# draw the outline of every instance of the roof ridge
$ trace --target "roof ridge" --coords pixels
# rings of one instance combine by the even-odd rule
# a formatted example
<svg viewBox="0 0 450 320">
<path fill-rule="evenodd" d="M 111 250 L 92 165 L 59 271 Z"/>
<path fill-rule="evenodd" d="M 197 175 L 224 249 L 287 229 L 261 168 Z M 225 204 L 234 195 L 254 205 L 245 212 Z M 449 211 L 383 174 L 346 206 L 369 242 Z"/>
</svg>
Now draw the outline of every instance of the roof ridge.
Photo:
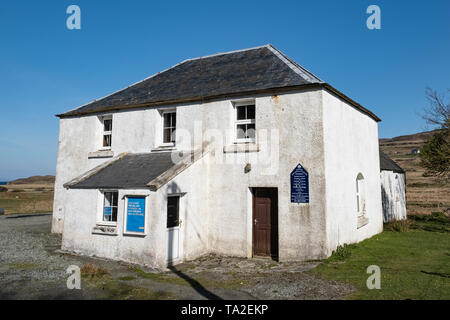
<svg viewBox="0 0 450 320">
<path fill-rule="evenodd" d="M 223 52 L 221 52 L 209 55 L 202 56 L 194 58 L 190 58 L 183 61 L 180 64 L 185 62 L 199 60 L 214 57 L 224 55 L 233 54 L 235 53 L 248 51 L 255 50 L 263 48 L 268 48 L 272 45 L 271 44 L 267 44 L 265 45 L 257 46 L 248 48 L 235 50 Z"/>
<path fill-rule="evenodd" d="M 325 82 L 311 72 L 294 61 L 287 56 L 282 52 L 276 48 L 272 45 L 268 45 L 268 49 L 283 62 L 296 73 L 302 77 L 303 79 L 313 83 L 323 83 Z"/>
</svg>

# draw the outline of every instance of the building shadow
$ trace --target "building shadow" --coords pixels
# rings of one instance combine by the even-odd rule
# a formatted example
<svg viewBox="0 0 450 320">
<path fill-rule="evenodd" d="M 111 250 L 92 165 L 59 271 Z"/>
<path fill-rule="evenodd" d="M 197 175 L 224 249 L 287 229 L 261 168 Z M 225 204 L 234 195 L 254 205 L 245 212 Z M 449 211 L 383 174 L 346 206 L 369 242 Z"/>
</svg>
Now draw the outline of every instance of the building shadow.
<svg viewBox="0 0 450 320">
<path fill-rule="evenodd" d="M 215 294 L 204 287 L 196 280 L 190 277 L 176 268 L 175 266 L 169 264 L 168 267 L 169 270 L 182 279 L 189 283 L 192 288 L 201 295 L 207 299 L 212 300 L 223 300 L 223 299 Z"/>
<path fill-rule="evenodd" d="M 175 232 L 168 232 L 168 240 L 167 247 L 168 263 L 167 268 L 173 273 L 177 276 L 184 280 L 199 294 L 207 299 L 212 300 L 223 300 L 223 299 L 207 289 L 203 286 L 196 280 L 179 270 L 173 265 L 173 261 L 169 258 L 175 254 L 174 250 L 174 243 L 180 240 L 177 235 L 175 238 Z M 178 185 L 173 181 L 169 186 L 169 193 L 180 193 L 181 191 Z M 179 232 L 184 232 L 180 228 Z M 167 199 L 168 194 L 165 198 Z"/>
</svg>

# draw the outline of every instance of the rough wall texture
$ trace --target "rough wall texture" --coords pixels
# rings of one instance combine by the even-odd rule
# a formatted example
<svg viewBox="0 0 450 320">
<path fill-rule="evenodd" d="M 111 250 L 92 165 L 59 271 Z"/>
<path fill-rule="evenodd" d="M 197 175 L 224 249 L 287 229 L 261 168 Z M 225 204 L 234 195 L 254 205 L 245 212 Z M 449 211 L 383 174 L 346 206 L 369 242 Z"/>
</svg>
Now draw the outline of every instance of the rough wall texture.
<svg viewBox="0 0 450 320">
<path fill-rule="evenodd" d="M 381 188 L 382 196 L 383 218 L 384 222 L 403 220 L 407 219 L 406 202 L 406 181 L 405 174 L 401 173 L 397 173 L 390 171 L 383 170 L 381 173 Z"/>
<path fill-rule="evenodd" d="M 378 136 L 378 128 L 376 122 L 352 107 L 342 100 L 327 91 L 323 91 L 324 123 L 325 162 L 327 221 L 327 250 L 329 254 L 341 244 L 358 242 L 382 231 L 382 218 Z M 358 174 L 362 174 L 364 178 L 364 195 L 366 211 L 367 224 L 359 227 L 358 222 L 356 191 L 356 181 Z"/>
<path fill-rule="evenodd" d="M 283 261 L 325 258 L 340 243 L 359 241 L 381 231 L 381 203 L 376 122 L 320 89 L 271 96 L 242 97 L 256 99 L 256 125 L 259 145 L 251 152 L 227 152 L 234 149 L 234 109 L 230 100 L 213 101 L 209 103 L 171 106 L 177 108 L 177 150 L 192 150 L 210 141 L 209 153 L 154 193 L 147 190 L 119 190 L 119 199 L 128 194 L 148 195 L 148 234 L 143 238 L 122 235 L 125 200 L 120 200 L 118 216 L 118 236 L 91 234 L 101 211 L 101 193 L 97 190 L 65 190 L 62 185 L 110 158 L 88 158 L 89 153 L 97 151 L 101 140 L 101 124 L 97 115 L 64 119 L 60 123 L 60 136 L 57 171 L 53 232 L 63 232 L 63 249 L 92 255 L 163 267 L 167 261 L 168 244 L 166 224 L 167 194 L 172 193 L 185 193 L 180 202 L 180 217 L 184 222 L 182 226 L 184 259 L 193 259 L 207 252 L 246 257 L 252 257 L 252 187 L 278 187 L 279 259 Z M 162 131 L 160 111 L 154 108 L 114 112 L 113 119 L 112 150 L 115 156 L 125 152 L 149 152 L 159 146 Z M 290 202 L 290 174 L 299 163 L 309 172 L 310 204 L 295 204 Z M 356 224 L 354 180 L 359 172 L 364 172 L 369 188 L 367 196 L 369 224 L 359 229 Z M 244 170 L 249 163 L 251 171 Z"/>
</svg>

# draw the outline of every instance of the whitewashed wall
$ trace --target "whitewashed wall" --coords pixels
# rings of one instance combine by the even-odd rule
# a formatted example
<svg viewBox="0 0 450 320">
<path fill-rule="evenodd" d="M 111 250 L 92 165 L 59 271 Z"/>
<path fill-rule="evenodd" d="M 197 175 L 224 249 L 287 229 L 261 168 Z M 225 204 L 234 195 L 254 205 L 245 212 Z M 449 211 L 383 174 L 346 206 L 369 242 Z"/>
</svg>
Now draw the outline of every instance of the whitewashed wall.
<svg viewBox="0 0 450 320">
<path fill-rule="evenodd" d="M 378 129 L 377 122 L 351 106 L 346 102 L 327 91 L 323 91 L 324 119 L 325 161 L 327 222 L 327 249 L 330 253 L 342 244 L 358 242 L 382 231 L 382 216 L 379 160 Z M 356 194 L 356 179 L 359 173 L 364 176 L 367 224 L 358 227 L 358 220 Z"/>
<path fill-rule="evenodd" d="M 63 249 L 133 262 L 161 266 L 167 261 L 166 196 L 173 188 L 186 194 L 182 199 L 185 205 L 185 234 L 184 251 L 186 259 L 193 259 L 207 252 L 246 257 L 252 257 L 252 187 L 278 187 L 279 239 L 279 257 L 281 261 L 326 258 L 339 243 L 359 241 L 381 231 L 381 198 L 380 193 L 377 126 L 375 121 L 355 110 L 321 89 L 315 89 L 270 96 L 242 97 L 238 99 L 256 98 L 256 126 L 260 137 L 265 134 L 276 138 L 260 144 L 260 152 L 223 152 L 233 147 L 234 115 L 232 101 L 228 99 L 199 104 L 168 106 L 177 108 L 177 150 L 196 149 L 207 141 L 211 142 L 209 154 L 175 178 L 156 192 L 144 191 L 150 195 L 149 235 L 144 239 L 119 235 L 115 237 L 91 234 L 95 221 L 98 190 L 65 190 L 62 185 L 109 158 L 88 159 L 88 153 L 98 150 L 102 127 L 97 115 L 60 119 L 60 136 L 55 193 L 53 232 L 63 232 Z M 123 152 L 149 152 L 158 145 L 161 122 L 159 111 L 155 108 L 114 112 L 112 148 L 115 157 Z M 357 230 L 353 216 L 355 201 L 354 179 L 359 171 L 364 173 L 369 185 L 368 202 L 369 225 Z M 310 190 L 310 204 L 295 204 L 290 202 L 290 174 L 299 163 L 309 172 Z M 118 225 L 122 226 L 123 208 L 119 212 Z M 243 170 L 247 164 L 252 164 L 250 173 Z M 132 190 L 120 190 L 121 195 Z"/>
<path fill-rule="evenodd" d="M 406 181 L 405 174 L 401 173 L 396 173 L 392 171 L 382 170 L 380 176 L 381 174 L 381 189 L 382 195 L 383 217 L 384 222 L 403 220 L 407 219 L 406 200 Z"/>
</svg>

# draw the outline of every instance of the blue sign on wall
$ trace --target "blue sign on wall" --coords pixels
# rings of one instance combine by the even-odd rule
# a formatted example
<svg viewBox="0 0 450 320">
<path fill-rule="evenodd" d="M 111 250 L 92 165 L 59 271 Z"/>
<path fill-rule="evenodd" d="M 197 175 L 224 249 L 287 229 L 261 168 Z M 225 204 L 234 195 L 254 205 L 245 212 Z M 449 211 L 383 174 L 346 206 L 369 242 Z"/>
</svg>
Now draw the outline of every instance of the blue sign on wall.
<svg viewBox="0 0 450 320">
<path fill-rule="evenodd" d="M 127 212 L 127 220 L 126 231 L 130 232 L 145 233 L 145 204 L 146 200 L 145 197 L 128 197 Z"/>
<path fill-rule="evenodd" d="M 291 203 L 309 203 L 309 176 L 307 171 L 299 164 L 291 173 L 290 179 L 291 187 Z"/>
</svg>

